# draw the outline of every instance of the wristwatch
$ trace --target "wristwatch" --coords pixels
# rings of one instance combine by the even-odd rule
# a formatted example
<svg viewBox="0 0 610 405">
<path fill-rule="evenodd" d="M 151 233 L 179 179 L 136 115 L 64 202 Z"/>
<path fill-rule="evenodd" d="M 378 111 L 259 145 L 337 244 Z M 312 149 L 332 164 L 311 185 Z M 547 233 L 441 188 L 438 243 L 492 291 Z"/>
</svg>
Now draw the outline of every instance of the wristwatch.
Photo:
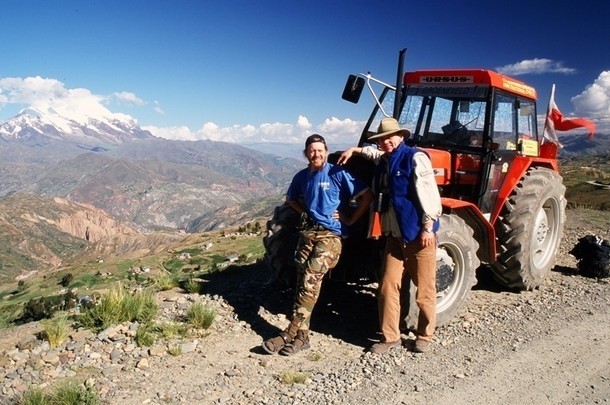
<svg viewBox="0 0 610 405">
<path fill-rule="evenodd" d="M 423 227 L 423 229 L 424 231 L 429 233 L 433 233 L 433 227 L 431 226 L 427 226 L 429 227 Z"/>
</svg>

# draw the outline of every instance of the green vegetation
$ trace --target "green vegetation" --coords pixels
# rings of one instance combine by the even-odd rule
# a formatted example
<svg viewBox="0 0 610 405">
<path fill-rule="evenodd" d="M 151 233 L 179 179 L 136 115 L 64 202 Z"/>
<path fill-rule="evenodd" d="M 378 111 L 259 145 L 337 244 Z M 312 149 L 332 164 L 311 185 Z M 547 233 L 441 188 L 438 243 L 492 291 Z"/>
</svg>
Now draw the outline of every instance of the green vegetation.
<svg viewBox="0 0 610 405">
<path fill-rule="evenodd" d="M 50 403 L 47 397 L 42 389 L 35 387 L 30 388 L 22 394 L 17 403 L 17 404 L 22 405 L 42 405 Z"/>
<path fill-rule="evenodd" d="M 184 261 L 177 259 L 171 259 L 164 262 L 163 265 L 165 269 L 172 273 L 176 273 L 180 271 L 184 265 Z"/>
<path fill-rule="evenodd" d="M 182 354 L 182 347 L 179 345 L 171 345 L 168 349 L 168 353 L 173 356 L 178 356 Z"/>
<path fill-rule="evenodd" d="M 70 310 L 76 306 L 77 296 L 73 290 L 69 290 L 60 295 L 38 297 L 31 299 L 24 305 L 23 314 L 19 320 L 22 322 L 27 322 L 50 318 L 58 311 Z"/>
<path fill-rule="evenodd" d="M 183 323 L 171 323 L 152 323 L 141 326 L 137 329 L 135 339 L 137 345 L 141 347 L 144 346 L 149 347 L 153 345 L 158 338 L 169 339 L 176 337 L 183 338 L 189 334 L 189 326 Z"/>
<path fill-rule="evenodd" d="M 102 284 L 100 277 L 94 274 L 84 273 L 75 277 L 71 284 L 71 288 L 90 288 Z"/>
<path fill-rule="evenodd" d="M 322 359 L 322 355 L 318 352 L 312 352 L 306 357 L 311 361 L 315 361 L 313 362 L 319 361 Z"/>
<path fill-rule="evenodd" d="M 202 248 L 198 247 L 194 247 L 192 248 L 186 248 L 175 252 L 176 255 L 187 254 L 191 255 L 192 256 L 199 255 L 204 251 Z"/>
<path fill-rule="evenodd" d="M 178 275 L 174 274 L 164 274 L 155 280 L 155 284 L 160 291 L 167 291 L 179 286 L 179 279 Z"/>
<path fill-rule="evenodd" d="M 585 208 L 603 211 L 610 211 L 610 190 L 599 188 L 586 182 L 588 181 L 598 181 L 606 184 L 610 183 L 610 164 L 605 157 L 588 157 L 582 157 L 566 159 L 561 162 L 560 171 L 563 177 L 563 182 L 566 187 L 566 198 L 568 202 L 568 208 Z"/>
<path fill-rule="evenodd" d="M 136 330 L 135 341 L 139 348 L 144 346 L 149 347 L 155 343 L 156 339 L 155 335 L 151 327 L 145 325 L 140 327 Z"/>
<path fill-rule="evenodd" d="M 64 284 L 75 294 L 73 298 L 78 302 L 79 297 L 99 295 L 119 282 L 126 288 L 152 287 L 156 290 L 167 290 L 179 286 L 188 286 L 188 291 L 199 292 L 201 285 L 196 282 L 197 278 L 247 263 L 254 263 L 265 255 L 261 235 L 251 234 L 235 235 L 235 230 L 227 229 L 213 232 L 187 235 L 179 249 L 160 249 L 158 253 L 136 258 L 100 257 L 99 253 L 91 257 L 83 257 L 65 260 L 61 268 L 53 272 L 38 273 L 20 281 L 0 284 L 0 328 L 37 319 L 51 318 L 57 310 L 66 310 L 58 305 L 64 298 Z M 86 315 L 79 317 L 97 330 L 117 318 L 103 313 L 106 302 L 93 312 L 84 311 Z M 37 266 L 21 266 L 19 271 L 10 270 L 11 274 L 25 273 L 27 269 L 35 269 Z M 142 269 L 146 267 L 150 269 L 149 273 L 134 274 L 133 269 Z M 228 266 L 227 258 L 231 255 L 238 257 L 238 261 Z M 3 262 L 0 266 L 0 272 L 5 271 L 10 264 Z M 0 257 L 4 248 L 0 240 Z M 248 228 L 256 228 L 255 223 Z M 235 237 L 223 237 L 223 234 Z"/>
<path fill-rule="evenodd" d="M 11 321 L 6 315 L 2 314 L 0 314 L 0 331 L 7 328 L 11 326 Z"/>
<path fill-rule="evenodd" d="M 20 405 L 96 405 L 101 403 L 98 395 L 91 387 L 87 387 L 74 381 L 65 381 L 53 387 L 46 392 L 41 389 L 33 387 L 23 393 L 17 402 Z"/>
<path fill-rule="evenodd" d="M 192 293 L 199 293 L 201 287 L 199 282 L 195 280 L 191 277 L 190 277 L 184 282 L 183 287 L 187 292 Z"/>
<path fill-rule="evenodd" d="M 187 321 L 190 325 L 200 329 L 208 329 L 212 324 L 216 316 L 216 311 L 212 308 L 207 307 L 200 303 L 193 303 L 189 308 L 186 315 Z"/>
<path fill-rule="evenodd" d="M 67 273 L 61 278 L 59 282 L 61 286 L 66 287 L 68 287 L 74 279 L 74 277 L 72 273 Z"/>
<path fill-rule="evenodd" d="M 67 316 L 64 315 L 50 319 L 46 319 L 41 321 L 43 327 L 43 331 L 44 339 L 48 341 L 51 348 L 55 348 L 62 344 L 67 338 L 70 330 L 70 322 Z"/>
<path fill-rule="evenodd" d="M 281 373 L 280 377 L 280 381 L 285 384 L 301 384 L 305 383 L 308 378 L 310 377 L 311 373 L 305 372 L 297 372 L 290 370 L 286 370 Z"/>
<path fill-rule="evenodd" d="M 127 293 L 121 284 L 117 284 L 102 296 L 98 305 L 86 310 L 79 320 L 83 326 L 95 330 L 101 330 L 111 325 L 129 321 L 147 324 L 152 320 L 156 313 L 158 308 L 151 291 L 138 291 L 134 293 Z"/>
</svg>

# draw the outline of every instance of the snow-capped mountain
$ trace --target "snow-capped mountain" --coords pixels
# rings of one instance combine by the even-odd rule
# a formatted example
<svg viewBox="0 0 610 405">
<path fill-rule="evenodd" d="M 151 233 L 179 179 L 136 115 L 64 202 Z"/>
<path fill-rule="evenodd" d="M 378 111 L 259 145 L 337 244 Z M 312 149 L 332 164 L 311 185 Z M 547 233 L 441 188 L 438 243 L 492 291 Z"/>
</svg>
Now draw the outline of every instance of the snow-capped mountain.
<svg viewBox="0 0 610 405">
<path fill-rule="evenodd" d="M 139 127 L 137 121 L 127 115 L 112 113 L 105 114 L 81 116 L 72 115 L 71 117 L 59 113 L 50 107 L 43 110 L 33 107 L 28 107 L 12 118 L 0 124 L 0 138 L 8 141 L 27 142 L 35 141 L 46 138 L 74 143 L 79 143 L 90 145 L 119 144 L 139 139 L 145 139 L 154 137 L 151 133 Z"/>
</svg>

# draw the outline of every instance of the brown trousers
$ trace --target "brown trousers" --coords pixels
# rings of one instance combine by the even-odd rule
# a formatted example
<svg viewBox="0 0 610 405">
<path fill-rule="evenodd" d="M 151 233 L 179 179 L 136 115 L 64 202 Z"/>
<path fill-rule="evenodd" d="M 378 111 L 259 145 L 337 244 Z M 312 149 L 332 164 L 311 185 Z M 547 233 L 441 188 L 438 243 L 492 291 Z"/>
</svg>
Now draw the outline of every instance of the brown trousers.
<svg viewBox="0 0 610 405">
<path fill-rule="evenodd" d="M 378 298 L 380 326 L 384 341 L 393 342 L 400 339 L 400 333 L 399 326 L 401 314 L 401 294 L 408 294 L 408 288 L 402 288 L 403 283 L 408 283 L 411 279 L 417 288 L 416 293 L 416 300 L 419 310 L 419 316 L 416 334 L 417 338 L 429 341 L 432 340 L 436 325 L 436 246 L 433 245 L 422 249 L 419 238 L 405 245 L 399 238 L 388 237 L 385 247 L 383 268 L 378 291 Z M 403 297 L 404 302 L 409 302 L 409 297 Z"/>
</svg>

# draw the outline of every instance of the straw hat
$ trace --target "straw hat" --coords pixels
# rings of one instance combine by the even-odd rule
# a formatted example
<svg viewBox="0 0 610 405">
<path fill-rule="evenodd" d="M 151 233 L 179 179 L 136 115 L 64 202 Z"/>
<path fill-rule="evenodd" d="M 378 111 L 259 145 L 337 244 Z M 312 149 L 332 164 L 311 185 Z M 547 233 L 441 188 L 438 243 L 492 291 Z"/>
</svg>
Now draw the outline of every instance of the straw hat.
<svg viewBox="0 0 610 405">
<path fill-rule="evenodd" d="M 411 134 L 409 130 L 400 128 L 398 123 L 396 119 L 392 118 L 385 118 L 380 121 L 377 133 L 373 135 L 368 138 L 369 140 L 374 139 L 385 137 L 390 135 L 397 134 L 405 138 L 409 138 Z"/>
</svg>

